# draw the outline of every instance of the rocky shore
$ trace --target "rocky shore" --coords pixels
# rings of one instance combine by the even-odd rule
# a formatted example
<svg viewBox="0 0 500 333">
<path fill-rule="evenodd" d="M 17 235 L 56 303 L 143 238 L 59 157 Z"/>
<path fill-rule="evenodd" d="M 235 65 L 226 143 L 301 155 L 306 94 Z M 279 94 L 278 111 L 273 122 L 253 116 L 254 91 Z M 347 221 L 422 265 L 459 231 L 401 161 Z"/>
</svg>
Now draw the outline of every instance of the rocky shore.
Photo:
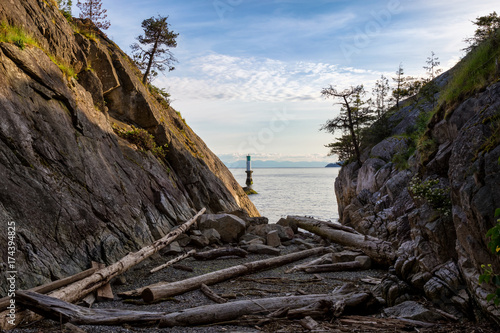
<svg viewBox="0 0 500 333">
<path fill-rule="evenodd" d="M 424 332 L 495 332 L 495 328 L 486 323 L 478 326 L 469 322 L 466 318 L 458 318 L 435 308 L 420 294 L 406 285 L 397 285 L 406 290 L 405 297 L 401 299 L 401 290 L 394 291 L 394 281 L 398 281 L 392 268 L 377 266 L 370 263 L 361 268 L 349 271 L 309 273 L 300 265 L 307 265 L 313 260 L 317 264 L 319 255 L 277 267 L 229 279 L 208 287 L 218 296 L 228 302 L 263 299 L 271 297 L 324 294 L 330 294 L 343 288 L 355 293 L 366 293 L 370 299 L 357 306 L 339 310 L 338 304 L 323 304 L 323 308 L 304 315 L 291 316 L 285 308 L 279 315 L 271 316 L 263 308 L 260 314 L 245 314 L 234 320 L 224 323 L 216 322 L 198 327 L 184 327 L 158 328 L 158 324 L 147 327 L 136 326 L 132 323 L 115 326 L 78 325 L 79 329 L 89 333 L 106 332 L 290 332 L 294 331 L 371 332 L 417 331 Z M 250 217 L 242 211 L 237 211 L 232 214 L 207 214 L 202 216 L 197 225 L 154 256 L 111 281 L 115 299 L 94 302 L 91 309 L 115 309 L 172 313 L 215 303 L 199 289 L 184 293 L 150 304 L 137 297 L 125 296 L 127 292 L 163 281 L 174 282 L 235 266 L 271 258 L 275 258 L 313 248 L 326 248 L 326 254 L 322 256 L 321 264 L 350 262 L 368 257 L 358 249 L 340 245 L 314 234 L 293 228 L 293 218 L 281 219 L 278 224 L 268 224 L 265 217 Z M 201 254 L 229 248 L 243 251 L 245 255 L 224 256 L 209 260 L 196 260 L 197 256 L 191 256 L 174 265 L 150 274 L 152 269 L 191 250 Z M 46 319 L 35 323 L 17 328 L 11 332 L 73 332 L 76 328 L 72 326 L 62 326 L 59 322 Z"/>
</svg>

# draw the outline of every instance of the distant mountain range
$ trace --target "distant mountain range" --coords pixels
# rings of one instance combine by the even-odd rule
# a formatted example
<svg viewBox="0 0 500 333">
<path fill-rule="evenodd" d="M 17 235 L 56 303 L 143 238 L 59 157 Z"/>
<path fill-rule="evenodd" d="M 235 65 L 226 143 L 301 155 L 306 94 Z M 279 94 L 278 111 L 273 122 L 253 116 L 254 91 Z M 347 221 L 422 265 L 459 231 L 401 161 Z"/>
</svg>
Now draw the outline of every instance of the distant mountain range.
<svg viewBox="0 0 500 333">
<path fill-rule="evenodd" d="M 306 161 L 302 162 L 282 161 L 271 161 L 254 160 L 252 163 L 252 168 L 312 168 L 335 167 L 341 167 L 336 163 L 331 163 L 325 166 L 325 162 L 308 162 Z M 241 160 L 233 162 L 222 161 L 226 166 L 230 168 L 246 168 L 246 160 Z"/>
</svg>

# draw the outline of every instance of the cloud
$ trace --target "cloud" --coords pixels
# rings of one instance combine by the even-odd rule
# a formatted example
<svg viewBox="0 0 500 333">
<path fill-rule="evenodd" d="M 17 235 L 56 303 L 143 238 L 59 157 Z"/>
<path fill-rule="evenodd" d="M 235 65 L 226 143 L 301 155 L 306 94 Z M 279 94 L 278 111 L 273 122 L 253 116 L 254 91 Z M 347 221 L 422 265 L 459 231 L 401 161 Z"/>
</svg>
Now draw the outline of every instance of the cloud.
<svg viewBox="0 0 500 333">
<path fill-rule="evenodd" d="M 266 58 L 254 57 L 242 57 L 232 56 L 212 52 L 186 60 L 179 68 L 179 72 L 171 74 L 166 78 L 159 79 L 159 86 L 169 86 L 173 96 L 177 98 L 196 100 L 216 100 L 250 102 L 282 102 L 321 101 L 321 89 L 331 84 L 339 86 L 346 86 L 358 84 L 362 82 L 371 82 L 373 77 L 383 74 L 375 71 L 350 67 L 340 67 L 334 64 L 308 62 L 300 61 L 284 61 Z"/>
</svg>

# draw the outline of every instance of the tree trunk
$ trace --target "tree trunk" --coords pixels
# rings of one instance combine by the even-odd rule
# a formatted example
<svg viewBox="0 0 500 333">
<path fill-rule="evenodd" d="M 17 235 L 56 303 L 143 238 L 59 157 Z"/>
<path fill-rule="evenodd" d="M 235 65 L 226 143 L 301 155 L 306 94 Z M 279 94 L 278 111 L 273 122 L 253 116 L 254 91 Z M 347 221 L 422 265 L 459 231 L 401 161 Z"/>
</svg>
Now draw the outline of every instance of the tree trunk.
<svg viewBox="0 0 500 333">
<path fill-rule="evenodd" d="M 153 49 L 149 55 L 148 63 L 147 68 L 143 77 L 142 81 L 144 85 L 146 85 L 148 80 L 148 78 L 153 62 L 154 58 L 158 45 L 158 40 L 156 40 L 154 45 L 153 48 Z"/>
<path fill-rule="evenodd" d="M 312 304 L 326 302 L 333 304 L 342 302 L 345 309 L 352 311 L 360 307 L 364 308 L 368 304 L 373 303 L 374 297 L 370 292 L 354 292 L 351 286 L 327 295 L 316 295 L 294 296 L 247 300 L 203 306 L 187 309 L 172 313 L 164 313 L 111 309 L 90 309 L 77 306 L 48 296 L 26 291 L 17 293 L 17 299 L 22 305 L 43 316 L 58 321 L 68 322 L 78 325 L 120 325 L 127 324 L 145 326 L 155 326 L 159 321 L 161 327 L 187 326 L 195 326 L 207 324 L 215 324 L 236 319 L 244 315 L 262 313 L 267 314 L 282 308 L 296 309 L 305 307 Z"/>
<path fill-rule="evenodd" d="M 341 245 L 353 247 L 362 251 L 378 264 L 385 266 L 389 266 L 395 261 L 395 254 L 390 243 L 385 241 L 380 240 L 374 237 L 357 234 L 341 230 L 333 229 L 322 221 L 307 217 L 293 216 L 288 216 L 298 227 L 319 235 Z"/>
<path fill-rule="evenodd" d="M 280 266 L 315 255 L 323 253 L 326 249 L 324 247 L 320 247 L 273 258 L 257 261 L 231 267 L 199 276 L 193 277 L 185 280 L 168 283 L 161 285 L 150 286 L 145 288 L 142 293 L 142 297 L 145 302 L 153 302 L 165 298 L 185 293 L 186 292 L 197 289 L 203 284 L 210 285 L 214 284 L 239 276 Z"/>
<path fill-rule="evenodd" d="M 356 261 L 352 261 L 350 262 L 345 262 L 329 264 L 318 265 L 314 265 L 308 266 L 303 269 L 306 273 L 331 272 L 346 271 L 359 270 L 363 268 L 363 266 L 360 262 Z"/>
<path fill-rule="evenodd" d="M 79 281 L 93 274 L 98 268 L 91 268 L 71 276 L 55 281 L 39 286 L 27 290 L 43 294 L 45 294 L 57 289 L 65 286 L 74 282 Z M 10 303 L 10 297 L 5 297 L 0 300 L 0 309 L 1 311 L 5 310 Z"/>
<path fill-rule="evenodd" d="M 194 254 L 193 257 L 197 260 L 211 260 L 226 256 L 238 256 L 243 258 L 247 256 L 248 252 L 240 248 L 227 247 L 225 248 L 221 248 L 208 251 Z"/>
</svg>

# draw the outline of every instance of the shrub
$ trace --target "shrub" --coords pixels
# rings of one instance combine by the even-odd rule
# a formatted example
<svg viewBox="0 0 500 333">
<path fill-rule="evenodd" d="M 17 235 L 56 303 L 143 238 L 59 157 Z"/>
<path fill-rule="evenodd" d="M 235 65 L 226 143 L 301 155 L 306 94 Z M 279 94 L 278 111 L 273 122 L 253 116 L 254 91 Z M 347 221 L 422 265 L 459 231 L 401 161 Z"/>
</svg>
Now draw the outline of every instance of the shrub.
<svg viewBox="0 0 500 333">
<path fill-rule="evenodd" d="M 155 141 L 154 136 L 147 132 L 146 130 L 133 127 L 130 131 L 123 130 L 115 126 L 113 128 L 115 132 L 121 137 L 134 144 L 142 151 L 152 151 L 153 155 L 163 160 L 166 156 L 166 151 L 167 145 L 157 146 Z"/>
<path fill-rule="evenodd" d="M 414 196 L 414 198 L 426 200 L 432 207 L 441 213 L 446 216 L 451 216 L 451 202 L 450 197 L 449 188 L 443 188 L 439 187 L 439 179 L 433 179 L 427 180 L 423 182 L 417 177 L 419 176 L 414 176 L 410 182 L 409 186 L 409 190 Z"/>
<path fill-rule="evenodd" d="M 496 292 L 487 295 L 487 301 L 493 301 L 496 307 L 500 304 L 500 275 L 494 273 L 491 264 L 486 265 L 480 265 L 485 272 L 479 276 L 479 284 L 484 282 L 488 283 L 492 283 L 496 288 Z M 500 219 L 497 220 L 497 224 L 487 232 L 486 236 L 490 238 L 490 242 L 488 243 L 488 247 L 493 254 L 500 255 Z M 495 213 L 495 217 L 498 218 L 500 215 L 500 209 L 497 209 Z"/>
</svg>

